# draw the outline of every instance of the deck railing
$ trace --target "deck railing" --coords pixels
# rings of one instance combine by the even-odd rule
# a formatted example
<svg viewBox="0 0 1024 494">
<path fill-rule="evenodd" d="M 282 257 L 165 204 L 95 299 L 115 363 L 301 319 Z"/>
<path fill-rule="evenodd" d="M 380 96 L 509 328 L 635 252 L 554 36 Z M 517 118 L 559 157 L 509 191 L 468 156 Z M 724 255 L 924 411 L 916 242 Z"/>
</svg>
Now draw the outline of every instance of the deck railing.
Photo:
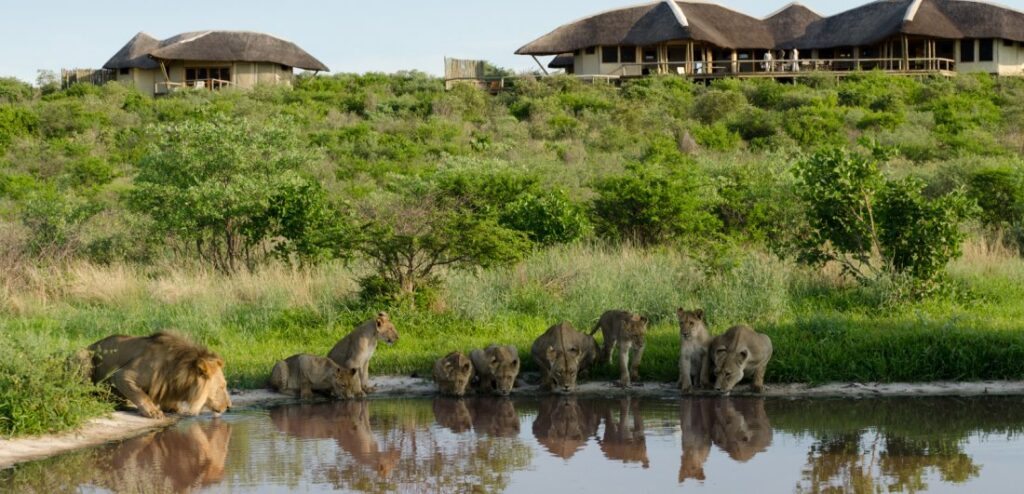
<svg viewBox="0 0 1024 494">
<path fill-rule="evenodd" d="M 955 71 L 956 65 L 955 60 L 944 58 L 859 58 L 840 58 L 835 59 L 767 60 L 722 60 L 686 62 L 655 62 L 623 64 L 609 75 L 623 77 L 636 77 L 655 74 L 675 74 L 695 77 L 738 76 L 784 76 L 804 72 L 842 72 L 880 70 L 887 72 L 904 73 L 938 73 Z"/>
<path fill-rule="evenodd" d="M 178 82 L 164 81 L 155 83 L 155 90 L 156 94 L 167 94 L 173 91 L 179 90 L 187 88 L 196 89 L 217 90 L 233 86 L 231 81 L 216 79 L 204 79 L 202 80 L 192 80 L 184 82 Z"/>
</svg>

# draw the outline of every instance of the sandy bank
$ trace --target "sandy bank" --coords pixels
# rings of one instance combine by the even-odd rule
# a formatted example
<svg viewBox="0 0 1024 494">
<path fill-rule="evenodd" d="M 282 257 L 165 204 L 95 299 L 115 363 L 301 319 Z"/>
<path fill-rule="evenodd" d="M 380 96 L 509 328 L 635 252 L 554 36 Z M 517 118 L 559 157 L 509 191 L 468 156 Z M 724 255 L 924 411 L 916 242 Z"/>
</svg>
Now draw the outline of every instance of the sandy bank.
<svg viewBox="0 0 1024 494">
<path fill-rule="evenodd" d="M 110 416 L 92 420 L 80 430 L 67 433 L 6 440 L 0 440 L 0 469 L 7 468 L 19 463 L 41 459 L 84 448 L 94 447 L 110 442 L 123 440 L 172 425 L 182 418 L 173 416 L 160 420 L 146 419 L 133 412 L 116 412 Z M 851 383 L 835 383 L 815 386 L 802 384 L 770 385 L 764 396 L 772 398 L 858 398 L 936 396 L 997 396 L 1024 395 L 1024 381 L 1006 382 L 971 382 L 967 383 L 945 382 L 911 384 Z M 627 395 L 666 398 L 680 396 L 673 384 L 663 383 L 643 383 L 631 389 L 623 389 L 609 382 L 594 381 L 581 384 L 575 393 L 580 396 L 615 397 Z M 373 379 L 378 389 L 373 398 L 428 397 L 436 395 L 433 383 L 422 378 L 381 376 Z M 234 410 L 294 402 L 294 398 L 278 394 L 268 390 L 235 391 L 232 396 Z M 532 396 L 543 394 L 536 385 L 523 385 L 515 390 L 515 395 Z M 737 396 L 749 395 L 746 386 L 742 386 L 732 395 Z"/>
</svg>

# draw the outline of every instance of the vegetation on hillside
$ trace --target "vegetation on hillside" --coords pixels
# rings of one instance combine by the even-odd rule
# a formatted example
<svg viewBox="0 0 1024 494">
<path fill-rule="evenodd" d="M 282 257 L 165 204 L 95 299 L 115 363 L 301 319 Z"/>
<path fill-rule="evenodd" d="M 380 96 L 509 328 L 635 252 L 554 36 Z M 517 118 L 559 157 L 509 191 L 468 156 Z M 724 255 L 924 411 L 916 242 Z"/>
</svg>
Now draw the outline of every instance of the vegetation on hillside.
<svg viewBox="0 0 1024 494">
<path fill-rule="evenodd" d="M 358 322 L 379 310 L 391 310 L 403 337 L 397 347 L 379 352 L 376 372 L 424 372 L 441 353 L 504 340 L 525 350 L 534 336 L 561 318 L 587 328 L 605 308 L 622 307 L 650 314 L 656 323 L 641 375 L 673 381 L 678 342 L 671 315 L 677 305 L 706 308 L 715 332 L 744 321 L 774 336 L 779 350 L 768 377 L 773 381 L 975 379 L 1024 378 L 1022 321 L 1024 220 L 1024 80 L 983 76 L 913 80 L 865 72 L 842 80 L 810 78 L 800 83 L 724 80 L 703 87 L 674 77 L 639 79 L 619 88 L 562 78 L 517 81 L 514 90 L 494 96 L 465 85 L 446 92 L 442 81 L 422 74 L 299 77 L 295 88 L 261 88 L 251 92 L 184 92 L 153 100 L 119 84 L 40 92 L 15 80 L 0 80 L 0 328 L 12 337 L 2 353 L 58 356 L 113 332 L 140 334 L 173 327 L 224 353 L 233 385 L 261 386 L 274 360 L 301 351 L 323 352 Z M 0 401 L 0 433 L 21 432 L 8 418 L 26 407 L 15 394 Z M 26 367 L 0 358 L 0 376 L 26 376 Z"/>
</svg>

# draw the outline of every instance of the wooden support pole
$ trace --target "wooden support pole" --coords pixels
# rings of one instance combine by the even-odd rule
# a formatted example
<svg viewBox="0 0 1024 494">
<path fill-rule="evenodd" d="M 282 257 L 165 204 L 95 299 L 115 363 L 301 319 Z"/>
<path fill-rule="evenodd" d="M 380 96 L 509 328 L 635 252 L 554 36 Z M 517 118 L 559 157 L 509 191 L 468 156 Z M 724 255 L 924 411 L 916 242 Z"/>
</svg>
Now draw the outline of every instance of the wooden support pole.
<svg viewBox="0 0 1024 494">
<path fill-rule="evenodd" d="M 550 75 L 546 68 L 539 60 L 536 55 L 532 55 L 533 60 L 534 60 L 541 69 L 545 76 Z"/>
<path fill-rule="evenodd" d="M 903 57 L 902 70 L 906 71 L 910 71 L 909 60 L 909 41 L 908 37 L 904 35 L 902 38 L 902 49 Z"/>
</svg>

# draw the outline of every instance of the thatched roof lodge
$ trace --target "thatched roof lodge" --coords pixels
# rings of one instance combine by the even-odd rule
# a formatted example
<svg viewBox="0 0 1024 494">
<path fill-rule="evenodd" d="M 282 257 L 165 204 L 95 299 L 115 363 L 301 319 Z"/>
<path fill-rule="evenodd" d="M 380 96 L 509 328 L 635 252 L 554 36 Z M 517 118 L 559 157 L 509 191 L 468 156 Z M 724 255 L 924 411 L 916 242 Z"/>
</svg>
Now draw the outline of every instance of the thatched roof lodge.
<svg viewBox="0 0 1024 494">
<path fill-rule="evenodd" d="M 534 56 L 558 55 L 555 65 L 579 76 L 629 77 L 653 73 L 669 73 L 705 78 L 729 75 L 772 77 L 794 76 L 798 72 L 828 71 L 833 72 L 879 69 L 899 73 L 925 73 L 984 72 L 1001 75 L 1024 75 L 1024 13 L 978 0 L 877 0 L 827 18 L 795 2 L 764 18 L 755 18 L 717 4 L 694 0 L 663 0 L 599 13 L 561 26 L 522 47 L 515 53 Z"/>
<path fill-rule="evenodd" d="M 251 88 L 258 84 L 291 84 L 295 68 L 317 71 L 329 71 L 324 64 L 293 43 L 268 34 L 243 31 L 198 31 L 178 35 L 164 40 L 159 40 L 145 33 L 138 33 L 104 65 L 104 69 L 117 70 L 117 81 L 134 84 L 141 91 L 152 94 L 162 94 L 177 88 L 187 87 L 213 89 L 228 87 Z"/>
</svg>

